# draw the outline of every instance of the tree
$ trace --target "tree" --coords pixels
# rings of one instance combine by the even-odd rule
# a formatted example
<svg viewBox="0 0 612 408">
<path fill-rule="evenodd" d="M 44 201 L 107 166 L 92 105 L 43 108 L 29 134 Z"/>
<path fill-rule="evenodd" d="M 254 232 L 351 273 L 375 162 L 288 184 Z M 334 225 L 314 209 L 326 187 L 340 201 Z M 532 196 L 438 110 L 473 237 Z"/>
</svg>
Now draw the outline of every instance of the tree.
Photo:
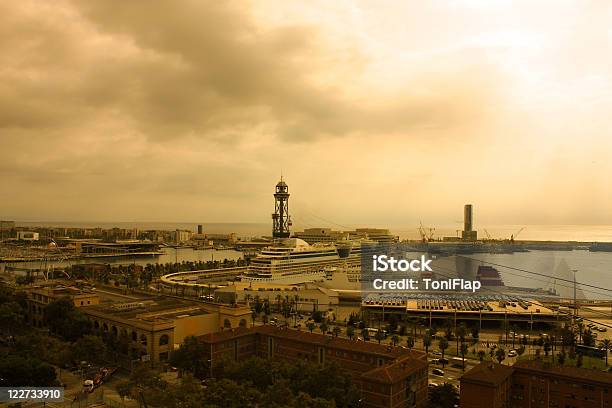
<svg viewBox="0 0 612 408">
<path fill-rule="evenodd" d="M 369 336 L 369 331 L 365 328 L 364 327 L 361 331 L 361 336 L 363 337 L 364 341 L 369 341 L 370 337 Z"/>
<path fill-rule="evenodd" d="M 449 345 L 448 340 L 444 337 L 439 340 L 438 346 L 441 351 L 442 355 L 442 359 L 444 359 L 445 350 L 447 349 Z M 444 362 L 442 362 L 442 366 L 444 369 Z"/>
<path fill-rule="evenodd" d="M 353 326 L 352 325 L 348 325 L 346 329 L 346 334 L 348 338 L 352 340 L 354 336 L 355 330 Z"/>
<path fill-rule="evenodd" d="M 589 346 L 593 346 L 595 343 L 595 339 L 593 335 L 591 330 L 587 328 L 588 329 L 583 332 L 582 340 L 584 345 Z"/>
<path fill-rule="evenodd" d="M 336 325 L 332 330 L 333 334 L 335 337 L 339 337 L 339 336 L 341 332 L 342 331 L 340 327 Z"/>
<path fill-rule="evenodd" d="M 415 345 L 415 341 L 413 337 L 409 335 L 406 341 L 407 348 L 411 350 L 414 346 Z"/>
<path fill-rule="evenodd" d="M 21 387 L 26 386 L 41 387 L 57 385 L 56 374 L 55 369 L 50 365 L 34 357 L 25 357 L 13 354 L 0 355 L 0 386 L 7 387 Z"/>
<path fill-rule="evenodd" d="M 127 379 L 123 380 L 119 380 L 115 385 L 115 388 L 118 394 L 122 399 L 123 402 L 126 396 L 131 396 L 132 386 L 131 382 Z"/>
<path fill-rule="evenodd" d="M 375 338 L 378 342 L 379 345 L 384 338 L 384 332 L 383 334 L 382 330 L 377 330 L 376 335 L 375 333 Z"/>
<path fill-rule="evenodd" d="M 559 365 L 563 366 L 566 359 L 566 355 L 565 351 L 560 351 L 557 356 L 557 360 L 559 364 Z"/>
<path fill-rule="evenodd" d="M 209 366 L 207 360 L 209 356 L 206 346 L 195 337 L 193 336 L 185 337 L 183 344 L 180 345 L 179 349 L 172 353 L 170 361 L 172 365 L 182 370 L 190 372 L 197 378 L 202 379 L 207 376 Z"/>
<path fill-rule="evenodd" d="M 506 354 L 504 349 L 500 347 L 495 352 L 495 356 L 499 363 L 501 364 L 504 359 L 506 358 Z"/>
<path fill-rule="evenodd" d="M 602 340 L 599 344 L 599 348 L 605 351 L 605 363 L 607 367 L 608 365 L 608 351 L 612 350 L 612 341 L 609 339 L 604 339 L 606 340 Z"/>
<path fill-rule="evenodd" d="M 486 352 L 483 350 L 479 350 L 477 354 L 478 354 L 478 359 L 479 357 L 480 362 L 483 362 L 485 355 L 486 357 Z"/>
<path fill-rule="evenodd" d="M 547 337 L 546 340 L 544 342 L 544 349 L 545 357 L 548 357 L 549 353 L 551 349 L 551 343 L 549 339 Z"/>
<path fill-rule="evenodd" d="M 471 335 L 472 337 L 476 342 L 479 338 L 479 328 L 477 326 L 473 326 L 471 329 Z"/>
<path fill-rule="evenodd" d="M 307 329 L 308 329 L 311 334 L 316 327 L 315 323 L 311 321 L 306 324 Z"/>
<path fill-rule="evenodd" d="M 464 323 L 462 323 L 458 326 L 457 326 L 455 330 L 456 342 L 457 349 L 456 354 L 459 355 L 459 345 L 464 343 L 466 334 L 467 333 L 467 329 Z"/>
<path fill-rule="evenodd" d="M 428 354 L 428 350 L 432 343 L 432 337 L 430 333 L 428 331 L 423 338 L 423 345 L 426 351 L 427 356 Z"/>
<path fill-rule="evenodd" d="M 319 326 L 320 331 L 321 329 L 322 334 L 325 334 L 327 332 L 328 328 L 328 326 L 326 322 L 322 322 Z"/>
<path fill-rule="evenodd" d="M 468 350 L 468 345 L 464 343 L 462 343 L 461 346 L 461 350 L 460 350 L 462 358 L 462 369 L 464 372 L 465 368 L 465 354 L 467 354 Z"/>
<path fill-rule="evenodd" d="M 100 337 L 92 335 L 85 335 L 85 336 L 77 340 L 74 344 L 72 353 L 74 358 L 79 361 L 86 361 L 94 363 L 98 363 L 102 362 L 106 351 L 106 346 Z"/>
<path fill-rule="evenodd" d="M 0 304 L 0 327 L 4 333 L 11 335 L 15 333 L 15 329 L 23 327 L 24 320 L 24 316 L 22 308 L 17 302 L 12 301 L 6 303 Z"/>
<path fill-rule="evenodd" d="M 428 399 L 427 408 L 451 408 L 459 405 L 459 397 L 458 393 L 456 389 L 452 384 L 448 383 L 443 384 L 432 389 L 428 392 Z"/>
<path fill-rule="evenodd" d="M 45 310 L 46 321 L 51 331 L 59 335 L 69 341 L 75 341 L 86 334 L 90 334 L 91 324 L 85 315 L 75 308 L 71 298 L 65 297 L 49 303 Z"/>
<path fill-rule="evenodd" d="M 399 344 L 400 339 L 398 335 L 394 335 L 391 337 L 391 341 L 393 345 L 393 346 L 397 346 L 398 342 Z"/>
</svg>

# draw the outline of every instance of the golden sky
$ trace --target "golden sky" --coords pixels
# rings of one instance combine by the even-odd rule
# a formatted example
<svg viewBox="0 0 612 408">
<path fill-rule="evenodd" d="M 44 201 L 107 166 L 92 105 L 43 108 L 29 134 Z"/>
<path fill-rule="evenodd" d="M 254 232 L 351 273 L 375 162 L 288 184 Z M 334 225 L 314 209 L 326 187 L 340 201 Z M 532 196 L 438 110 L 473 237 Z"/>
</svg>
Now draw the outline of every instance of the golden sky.
<svg viewBox="0 0 612 408">
<path fill-rule="evenodd" d="M 415 1 L 144 1 L 24 1 L 0 2 L 0 218 L 31 220 L 268 222 L 272 207 L 272 190 L 282 170 L 291 192 L 291 207 L 297 218 L 306 211 L 342 224 L 449 224 L 461 218 L 463 203 L 474 203 L 480 224 L 612 224 L 612 24 L 612 3 L 605 1 L 503 1 L 481 0 Z"/>
</svg>

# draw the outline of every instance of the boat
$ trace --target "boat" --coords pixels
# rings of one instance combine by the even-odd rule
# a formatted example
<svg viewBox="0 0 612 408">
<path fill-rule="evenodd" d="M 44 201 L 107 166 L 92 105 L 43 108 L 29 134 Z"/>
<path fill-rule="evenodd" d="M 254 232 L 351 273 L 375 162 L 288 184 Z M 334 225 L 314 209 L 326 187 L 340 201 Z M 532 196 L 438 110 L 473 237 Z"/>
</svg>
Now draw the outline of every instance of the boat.
<svg viewBox="0 0 612 408">
<path fill-rule="evenodd" d="M 501 287 L 505 286 L 502 278 L 498 270 L 491 266 L 485 265 L 480 265 L 477 270 L 476 279 L 480 281 L 482 287 L 487 287 L 496 286 Z"/>
<path fill-rule="evenodd" d="M 344 241 L 336 243 L 316 243 L 311 245 L 299 238 L 276 239 L 271 246 L 265 248 L 255 257 L 251 259 L 247 272 L 241 277 L 241 281 L 264 283 L 298 284 L 324 280 L 328 272 L 327 268 L 340 266 L 345 264 L 360 267 L 362 252 L 365 243 L 376 245 L 373 241 L 366 240 Z"/>
</svg>

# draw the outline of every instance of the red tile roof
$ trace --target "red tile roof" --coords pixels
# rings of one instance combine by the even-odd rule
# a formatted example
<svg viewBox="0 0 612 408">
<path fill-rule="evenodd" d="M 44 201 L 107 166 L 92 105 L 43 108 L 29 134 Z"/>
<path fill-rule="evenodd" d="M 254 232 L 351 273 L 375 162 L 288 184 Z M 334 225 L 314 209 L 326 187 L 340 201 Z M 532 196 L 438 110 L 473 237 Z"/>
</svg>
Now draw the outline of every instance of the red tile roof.
<svg viewBox="0 0 612 408">
<path fill-rule="evenodd" d="M 419 369 L 427 370 L 428 364 L 426 361 L 418 360 L 411 357 L 407 356 L 391 364 L 387 364 L 362 374 L 362 378 L 381 383 L 388 384 L 393 384 L 403 380 Z"/>
<path fill-rule="evenodd" d="M 379 344 L 375 342 L 367 342 L 359 341 L 317 333 L 313 333 L 268 325 L 264 325 L 251 328 L 242 328 L 230 329 L 215 333 L 210 333 L 199 337 L 200 340 L 207 343 L 223 341 L 246 336 L 257 333 L 299 341 L 328 347 L 361 352 L 387 357 L 396 358 L 407 356 L 417 359 L 425 360 L 425 353 L 394 346 Z"/>
<path fill-rule="evenodd" d="M 461 378 L 461 382 L 479 383 L 483 384 L 496 386 L 504 382 L 512 375 L 514 371 L 512 367 L 492 362 L 482 362 L 464 374 Z"/>
<path fill-rule="evenodd" d="M 604 384 L 608 386 L 612 385 L 612 373 L 602 371 L 595 369 L 580 368 L 572 366 L 562 366 L 548 362 L 532 360 L 528 361 L 519 361 L 513 366 L 516 372 L 530 373 L 534 375 L 549 375 L 552 377 L 563 377 L 574 380 L 581 380 L 585 382 Z"/>
</svg>

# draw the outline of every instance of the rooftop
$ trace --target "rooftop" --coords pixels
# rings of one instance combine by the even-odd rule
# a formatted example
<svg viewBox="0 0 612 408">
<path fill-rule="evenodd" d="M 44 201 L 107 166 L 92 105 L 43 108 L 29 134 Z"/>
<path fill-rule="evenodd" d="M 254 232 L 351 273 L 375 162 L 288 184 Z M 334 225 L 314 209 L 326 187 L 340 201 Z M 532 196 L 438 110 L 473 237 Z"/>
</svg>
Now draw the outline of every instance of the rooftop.
<svg viewBox="0 0 612 408">
<path fill-rule="evenodd" d="M 162 319 L 172 319 L 181 317 L 208 314 L 202 305 L 195 302 L 184 301 L 179 299 L 164 297 L 159 297 L 151 299 L 145 299 L 128 302 L 107 302 L 96 305 L 84 307 L 84 310 L 113 316 L 124 319 L 134 319 L 152 321 Z"/>
<path fill-rule="evenodd" d="M 608 386 L 612 385 L 612 373 L 602 371 L 595 369 L 580 368 L 572 366 L 561 366 L 557 364 L 552 364 L 547 362 L 532 360 L 527 361 L 519 361 L 514 366 L 515 370 L 532 372 L 535 374 L 543 375 L 547 374 L 557 377 L 563 377 L 575 380 L 577 379 L 592 383 L 600 383 Z"/>
<path fill-rule="evenodd" d="M 385 357 L 389 358 L 410 357 L 418 359 L 424 359 L 425 354 L 421 352 L 413 351 L 400 347 L 395 347 L 388 345 L 382 345 L 375 342 L 365 342 L 316 333 L 312 333 L 308 332 L 268 325 L 264 325 L 251 328 L 247 328 L 231 330 L 200 336 L 201 341 L 209 343 L 242 337 L 254 333 L 258 333 L 291 339 L 298 341 L 334 348 L 352 350 Z"/>
<path fill-rule="evenodd" d="M 417 359 L 410 356 L 405 356 L 398 361 L 391 364 L 384 365 L 373 370 L 368 371 L 361 376 L 373 381 L 388 384 L 395 384 L 397 381 L 405 378 L 413 372 L 419 369 L 423 369 L 426 370 L 428 366 L 427 362 L 422 360 Z"/>
<path fill-rule="evenodd" d="M 461 381 L 473 382 L 478 383 L 497 386 L 507 380 L 512 375 L 514 371 L 512 367 L 492 362 L 484 362 L 472 368 L 461 377 Z"/>
</svg>

